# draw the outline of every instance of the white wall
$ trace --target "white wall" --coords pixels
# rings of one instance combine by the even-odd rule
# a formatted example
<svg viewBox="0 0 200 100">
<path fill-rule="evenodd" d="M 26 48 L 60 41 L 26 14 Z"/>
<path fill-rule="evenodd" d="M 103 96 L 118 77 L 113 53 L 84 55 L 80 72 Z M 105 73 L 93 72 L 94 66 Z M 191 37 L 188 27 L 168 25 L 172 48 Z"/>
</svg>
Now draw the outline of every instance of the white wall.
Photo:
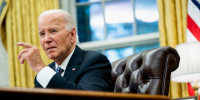
<svg viewBox="0 0 200 100">
<path fill-rule="evenodd" d="M 1 36 L 0 39 L 0 87 L 7 86 L 9 86 L 9 74 L 8 71 L 9 73 L 8 62 L 8 56 L 6 51 L 2 44 L 1 40 Z"/>
</svg>

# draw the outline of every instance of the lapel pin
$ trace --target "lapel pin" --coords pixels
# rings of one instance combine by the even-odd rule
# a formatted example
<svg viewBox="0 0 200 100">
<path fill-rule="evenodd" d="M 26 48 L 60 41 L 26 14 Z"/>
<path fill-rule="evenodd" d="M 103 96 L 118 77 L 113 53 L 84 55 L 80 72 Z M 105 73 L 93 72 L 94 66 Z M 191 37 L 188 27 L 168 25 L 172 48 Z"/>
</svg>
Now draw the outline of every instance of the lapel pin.
<svg viewBox="0 0 200 100">
<path fill-rule="evenodd" d="M 77 69 L 73 68 L 72 67 L 72 71 L 75 71 Z"/>
</svg>

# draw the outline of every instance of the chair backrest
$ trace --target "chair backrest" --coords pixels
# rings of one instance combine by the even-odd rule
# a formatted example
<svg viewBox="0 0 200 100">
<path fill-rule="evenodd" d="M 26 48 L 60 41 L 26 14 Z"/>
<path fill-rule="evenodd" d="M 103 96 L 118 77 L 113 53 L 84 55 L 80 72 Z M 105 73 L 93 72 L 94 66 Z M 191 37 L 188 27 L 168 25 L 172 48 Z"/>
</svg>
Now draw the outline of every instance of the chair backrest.
<svg viewBox="0 0 200 100">
<path fill-rule="evenodd" d="M 170 47 L 161 47 L 159 48 L 158 48 L 146 51 L 118 60 L 112 63 L 112 73 L 113 81 L 115 81 L 115 87 L 114 92 L 136 93 L 149 94 L 164 95 L 168 95 L 169 89 L 170 80 L 171 72 L 177 69 L 179 65 L 180 58 L 179 55 L 175 49 Z"/>
</svg>

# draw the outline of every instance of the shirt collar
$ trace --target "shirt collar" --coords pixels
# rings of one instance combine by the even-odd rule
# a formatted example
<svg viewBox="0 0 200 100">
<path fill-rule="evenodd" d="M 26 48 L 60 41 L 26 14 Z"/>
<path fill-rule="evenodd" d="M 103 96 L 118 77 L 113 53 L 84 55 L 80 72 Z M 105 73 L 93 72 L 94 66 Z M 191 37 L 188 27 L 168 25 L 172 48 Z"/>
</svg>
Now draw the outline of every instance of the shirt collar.
<svg viewBox="0 0 200 100">
<path fill-rule="evenodd" d="M 61 64 L 59 67 L 60 67 L 65 71 L 66 68 L 70 59 L 71 58 L 73 53 L 74 53 L 75 49 L 74 47 L 74 49 L 69 55 Z M 58 65 L 55 61 L 55 67 L 57 70 Z"/>
</svg>

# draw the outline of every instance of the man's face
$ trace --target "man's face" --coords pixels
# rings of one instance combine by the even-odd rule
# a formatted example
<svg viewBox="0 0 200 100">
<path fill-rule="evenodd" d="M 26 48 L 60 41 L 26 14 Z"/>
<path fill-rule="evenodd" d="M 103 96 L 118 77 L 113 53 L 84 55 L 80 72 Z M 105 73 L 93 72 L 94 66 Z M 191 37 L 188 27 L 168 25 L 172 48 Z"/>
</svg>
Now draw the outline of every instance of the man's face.
<svg viewBox="0 0 200 100">
<path fill-rule="evenodd" d="M 38 22 L 38 29 L 40 37 L 40 41 L 41 45 L 45 52 L 47 56 L 51 59 L 59 61 L 59 60 L 63 60 L 63 58 L 66 58 L 72 50 L 72 48 L 75 38 L 75 34 L 71 32 L 66 29 L 66 22 L 65 24 L 63 15 L 55 14 L 48 14 L 50 15 L 46 15 L 40 18 Z"/>
</svg>

